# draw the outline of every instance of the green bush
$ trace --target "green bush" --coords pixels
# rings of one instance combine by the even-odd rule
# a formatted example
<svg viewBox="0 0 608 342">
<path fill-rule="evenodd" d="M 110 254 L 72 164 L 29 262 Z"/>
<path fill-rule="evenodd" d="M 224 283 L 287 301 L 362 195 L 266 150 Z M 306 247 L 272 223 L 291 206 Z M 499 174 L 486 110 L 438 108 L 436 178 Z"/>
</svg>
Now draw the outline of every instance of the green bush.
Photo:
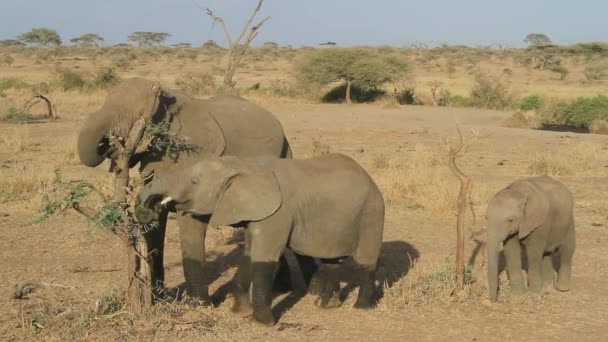
<svg viewBox="0 0 608 342">
<path fill-rule="evenodd" d="M 402 105 L 421 105 L 422 103 L 418 98 L 415 93 L 415 89 L 413 88 L 405 88 L 407 89 L 399 90 L 395 91 L 395 97 L 398 103 Z"/>
<path fill-rule="evenodd" d="M 80 90 L 84 89 L 87 85 L 87 83 L 81 74 L 75 71 L 68 69 L 58 69 L 56 73 L 57 80 L 60 87 L 62 89 L 65 91 Z"/>
<path fill-rule="evenodd" d="M 4 121 L 12 123 L 21 124 L 26 124 L 32 120 L 33 119 L 32 115 L 28 113 L 22 109 L 14 107 L 10 107 L 7 112 L 6 116 L 4 117 Z"/>
<path fill-rule="evenodd" d="M 580 97 L 570 103 L 564 102 L 560 102 L 556 107 L 553 115 L 555 120 L 559 123 L 568 126 L 589 128 L 594 120 L 608 120 L 608 97 L 603 95 L 598 95 L 594 97 Z"/>
<path fill-rule="evenodd" d="M 524 111 L 539 110 L 544 107 L 544 100 L 540 95 L 535 94 L 527 96 L 520 101 L 518 108 L 520 111 Z"/>
<path fill-rule="evenodd" d="M 105 68 L 98 71 L 95 77 L 94 83 L 98 87 L 104 89 L 110 88 L 120 82 L 120 78 L 116 72 L 111 68 Z"/>
<path fill-rule="evenodd" d="M 470 100 L 470 104 L 475 107 L 494 109 L 504 109 L 510 107 L 512 104 L 512 97 L 505 85 L 498 79 L 489 77 L 481 74 L 476 75 L 476 83 L 471 91 Z"/>
<path fill-rule="evenodd" d="M 550 68 L 550 71 L 560 74 L 560 80 L 564 80 L 567 76 L 569 74 L 569 70 L 563 66 L 559 65 L 555 65 Z"/>
</svg>

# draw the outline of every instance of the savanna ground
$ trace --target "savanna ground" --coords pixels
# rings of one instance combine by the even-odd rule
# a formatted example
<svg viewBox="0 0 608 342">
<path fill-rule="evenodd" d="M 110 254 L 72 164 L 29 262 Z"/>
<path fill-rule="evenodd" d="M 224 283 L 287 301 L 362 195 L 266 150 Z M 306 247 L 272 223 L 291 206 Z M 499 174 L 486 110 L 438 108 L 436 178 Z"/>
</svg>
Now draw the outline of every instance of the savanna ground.
<svg viewBox="0 0 608 342">
<path fill-rule="evenodd" d="M 503 127 L 513 113 L 482 109 L 404 106 L 387 103 L 348 105 L 312 103 L 308 100 L 293 99 L 270 92 L 244 94 L 278 115 L 297 158 L 330 152 L 343 152 L 361 163 L 381 186 L 387 206 L 384 242 L 378 281 L 384 285 L 384 295 L 376 310 L 361 311 L 351 308 L 357 293 L 347 286 L 343 307 L 332 310 L 317 310 L 310 295 L 299 299 L 283 294 L 273 301 L 279 324 L 269 329 L 230 313 L 231 298 L 223 298 L 240 250 L 228 228 L 208 232 L 209 278 L 219 307 L 205 308 L 171 300 L 142 315 L 134 315 L 124 308 L 121 291 L 126 285 L 125 250 L 117 236 L 99 228 L 71 209 L 34 224 L 43 204 L 63 198 L 78 182 L 89 182 L 106 194 L 112 186 L 107 162 L 94 170 L 80 165 L 75 152 L 75 138 L 81 121 L 102 104 L 105 90 L 65 91 L 56 89 L 49 92 L 61 117 L 56 121 L 42 120 L 23 125 L 0 123 L 0 241 L 1 260 L 0 295 L 7 300 L 0 310 L 0 336 L 3 340 L 68 339 L 191 340 L 205 338 L 216 340 L 446 340 L 451 341 L 526 340 L 605 340 L 608 336 L 608 288 L 603 284 L 608 274 L 608 254 L 602 244 L 608 240 L 608 221 L 604 210 L 608 181 L 608 143 L 602 135 L 554 132 Z M 573 272 L 573 290 L 563 294 L 547 288 L 541 295 L 509 296 L 506 272 L 502 273 L 498 304 L 486 301 L 484 213 L 487 202 L 491 195 L 518 177 L 545 173 L 551 174 L 569 186 L 576 198 L 577 242 Z M 573 59 L 569 79 L 560 81 L 553 73 L 519 66 L 509 58 L 490 56 L 475 64 L 489 73 L 498 72 L 515 94 L 543 93 L 560 98 L 595 95 L 605 89 L 605 83 L 583 82 L 583 67 Z M 467 238 L 466 254 L 469 264 L 465 292 L 454 292 L 455 200 L 459 185 L 448 169 L 444 138 L 454 142 L 456 122 L 468 136 L 473 128 L 480 134 L 458 165 L 474 179 L 473 200 L 477 220 L 467 213 Z M 27 82 L 49 81 L 58 65 L 93 73 L 96 67 L 113 62 L 102 58 L 96 61 L 63 57 L 47 61 L 23 55 L 10 66 L 0 67 L 3 76 L 19 78 Z M 213 70 L 214 60 L 169 59 L 161 55 L 158 60 L 139 61 L 120 73 L 121 77 L 138 76 L 161 79 L 162 84 L 172 88 L 183 73 Z M 466 94 L 475 80 L 465 65 L 445 69 L 445 60 L 438 58 L 437 67 L 416 66 L 412 82 L 424 97 L 427 80 L 442 80 L 453 93 Z M 243 87 L 259 82 L 271 86 L 290 78 L 290 61 L 273 57 L 250 62 L 236 77 Z M 169 221 L 166 243 L 167 286 L 176 287 L 183 283 L 176 220 Z M 36 289 L 21 300 L 11 299 L 16 284 L 29 278 L 59 285 Z M 0 101 L 0 110 L 21 105 L 30 95 L 30 89 L 9 89 Z M 89 202 L 101 201 L 91 194 Z"/>
</svg>

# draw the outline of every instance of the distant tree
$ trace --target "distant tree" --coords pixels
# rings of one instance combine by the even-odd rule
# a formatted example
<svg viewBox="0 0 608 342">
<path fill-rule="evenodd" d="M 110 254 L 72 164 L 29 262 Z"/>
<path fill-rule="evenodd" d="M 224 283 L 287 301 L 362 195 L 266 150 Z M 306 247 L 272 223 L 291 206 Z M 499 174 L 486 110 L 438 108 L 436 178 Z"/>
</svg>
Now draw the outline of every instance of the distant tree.
<svg viewBox="0 0 608 342">
<path fill-rule="evenodd" d="M 14 62 L 14 58 L 10 55 L 5 55 L 2 61 L 10 68 L 11 66 Z"/>
<path fill-rule="evenodd" d="M 192 44 L 190 43 L 179 43 L 171 45 L 176 48 L 191 48 L 192 46 Z"/>
<path fill-rule="evenodd" d="M 318 45 L 325 46 L 323 45 L 333 46 L 337 45 L 337 43 L 332 41 L 328 41 L 328 42 L 321 43 Z"/>
<path fill-rule="evenodd" d="M 207 40 L 202 46 L 203 49 L 222 49 L 222 47 L 213 40 Z"/>
<path fill-rule="evenodd" d="M 22 47 L 26 46 L 26 44 L 18 40 L 10 39 L 6 39 L 8 40 L 0 40 L 0 46 L 3 47 Z"/>
<path fill-rule="evenodd" d="M 128 36 L 128 40 L 138 44 L 140 46 L 146 46 L 161 45 L 167 38 L 171 36 L 170 34 L 162 32 L 133 32 Z"/>
<path fill-rule="evenodd" d="M 104 38 L 96 34 L 92 33 L 87 33 L 85 34 L 84 34 L 79 37 L 74 38 L 69 41 L 73 43 L 82 46 L 99 46 L 100 43 L 104 42 Z"/>
<path fill-rule="evenodd" d="M 525 37 L 524 42 L 530 45 L 531 46 L 537 46 L 553 44 L 551 40 L 547 35 L 539 33 L 530 33 Z"/>
<path fill-rule="evenodd" d="M 297 76 L 300 81 L 309 84 L 326 85 L 338 81 L 346 82 L 346 92 L 345 99 L 348 104 L 352 103 L 351 96 L 352 85 L 365 89 L 372 89 L 389 82 L 393 82 L 407 77 L 410 71 L 410 66 L 405 60 L 361 49 L 336 49 L 323 49 L 298 67 Z"/>
<path fill-rule="evenodd" d="M 263 47 L 268 48 L 278 48 L 279 46 L 278 44 L 274 42 L 268 41 L 263 44 Z"/>
<path fill-rule="evenodd" d="M 28 32 L 24 33 L 18 36 L 17 39 L 25 43 L 29 44 L 33 44 L 43 46 L 56 46 L 61 45 L 62 41 L 60 35 L 54 30 L 47 28 L 35 28 Z"/>
<path fill-rule="evenodd" d="M 133 45 L 126 43 L 120 43 L 113 45 L 113 47 L 133 47 Z"/>
</svg>

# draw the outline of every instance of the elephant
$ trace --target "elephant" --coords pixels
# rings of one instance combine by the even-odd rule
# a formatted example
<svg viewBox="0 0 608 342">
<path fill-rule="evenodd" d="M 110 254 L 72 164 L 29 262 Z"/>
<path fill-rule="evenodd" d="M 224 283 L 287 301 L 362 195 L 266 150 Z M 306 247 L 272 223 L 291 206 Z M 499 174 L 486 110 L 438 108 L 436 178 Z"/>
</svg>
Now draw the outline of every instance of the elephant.
<svg viewBox="0 0 608 342">
<path fill-rule="evenodd" d="M 520 179 L 501 190 L 490 200 L 487 208 L 488 230 L 487 256 L 489 300 L 497 301 L 498 283 L 498 263 L 500 246 L 502 243 L 512 292 L 517 294 L 525 291 L 525 285 L 522 273 L 521 246 L 525 247 L 528 264 L 528 286 L 530 291 L 538 292 L 542 290 L 544 281 L 553 281 L 553 272 L 552 255 L 559 256 L 560 263 L 554 287 L 560 291 L 568 291 L 570 287 L 572 260 L 575 248 L 575 227 L 573 209 L 573 196 L 567 187 L 560 182 L 546 175 Z"/>
<path fill-rule="evenodd" d="M 151 81 L 141 78 L 130 78 L 122 81 L 110 90 L 102 107 L 84 121 L 78 136 L 77 149 L 80 162 L 89 167 L 97 167 L 107 158 L 114 159 L 117 151 L 110 145 L 108 136 L 111 134 L 124 141 L 138 118 L 149 113 L 152 123 L 166 125 L 170 133 L 187 139 L 187 148 L 169 151 L 150 147 L 145 151 L 132 154 L 129 161 L 131 168 L 139 164 L 139 169 L 144 179 L 150 179 L 191 165 L 203 157 L 228 155 L 251 156 L 269 155 L 284 158 L 292 158 L 292 153 L 281 124 L 272 113 L 237 96 L 222 95 L 203 100 L 190 97 L 182 92 L 160 88 Z M 189 295 L 209 304 L 208 287 L 204 279 L 206 219 L 201 217 L 194 218 L 189 214 L 178 211 L 177 217 L 180 235 L 184 274 Z M 151 251 L 152 287 L 158 289 L 164 287 L 163 251 L 168 211 L 174 209 L 169 207 L 158 216 L 158 228 L 146 233 L 146 239 Z"/>
<path fill-rule="evenodd" d="M 351 158 L 339 153 L 334 153 L 309 159 L 249 158 L 230 157 L 208 158 L 168 176 L 156 178 L 139 193 L 136 209 L 136 218 L 144 223 L 154 219 L 156 208 L 170 203 L 180 210 L 195 215 L 211 215 L 209 226 L 227 226 L 241 224 L 245 226 L 246 244 L 240 265 L 233 279 L 234 289 L 233 312 L 253 313 L 254 321 L 271 326 L 275 321 L 271 311 L 272 298 L 270 289 L 277 266 L 277 260 L 286 247 L 300 255 L 309 256 L 321 261 L 318 271 L 322 289 L 315 303 L 323 309 L 340 305 L 339 295 L 340 285 L 336 270 L 344 258 L 352 257 L 357 265 L 360 288 L 355 308 L 370 308 L 376 305 L 375 275 L 383 237 L 385 208 L 382 193 L 367 172 Z M 251 303 L 248 297 L 252 285 Z"/>
</svg>

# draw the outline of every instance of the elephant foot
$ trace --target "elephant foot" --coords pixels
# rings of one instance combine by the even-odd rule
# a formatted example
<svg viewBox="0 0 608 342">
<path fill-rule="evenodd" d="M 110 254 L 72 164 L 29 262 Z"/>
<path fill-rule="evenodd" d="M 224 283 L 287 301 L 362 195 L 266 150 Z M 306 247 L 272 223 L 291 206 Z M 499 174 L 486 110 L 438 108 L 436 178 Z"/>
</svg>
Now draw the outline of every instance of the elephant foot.
<svg viewBox="0 0 608 342">
<path fill-rule="evenodd" d="M 253 311 L 253 307 L 249 300 L 248 296 L 245 295 L 236 297 L 233 305 L 231 309 L 232 312 L 238 315 L 243 317 L 247 316 L 252 315 Z"/>
<path fill-rule="evenodd" d="M 315 272 L 310 281 L 308 288 L 308 293 L 314 295 L 320 295 L 323 291 L 325 286 L 325 282 L 323 278 L 323 275 L 319 272 Z"/>
<path fill-rule="evenodd" d="M 336 291 L 332 295 L 328 296 L 321 295 L 316 299 L 314 303 L 317 307 L 325 309 L 330 309 L 337 308 L 341 306 L 340 297 L 340 292 Z"/>
<path fill-rule="evenodd" d="M 570 290 L 570 286 L 568 283 L 564 282 L 559 282 L 558 280 L 555 285 L 555 289 L 561 292 L 567 292 Z"/>
<path fill-rule="evenodd" d="M 510 291 L 511 294 L 516 296 L 520 296 L 524 294 L 526 291 L 525 286 L 522 284 L 511 284 Z"/>
<path fill-rule="evenodd" d="M 269 309 L 267 310 L 254 310 L 253 315 L 253 317 L 254 321 L 265 326 L 272 326 L 275 324 L 275 320 L 271 310 Z"/>
<path fill-rule="evenodd" d="M 358 309 L 362 309 L 367 310 L 372 309 L 376 307 L 377 303 L 369 299 L 359 299 L 355 302 L 354 307 L 354 308 Z"/>
</svg>

